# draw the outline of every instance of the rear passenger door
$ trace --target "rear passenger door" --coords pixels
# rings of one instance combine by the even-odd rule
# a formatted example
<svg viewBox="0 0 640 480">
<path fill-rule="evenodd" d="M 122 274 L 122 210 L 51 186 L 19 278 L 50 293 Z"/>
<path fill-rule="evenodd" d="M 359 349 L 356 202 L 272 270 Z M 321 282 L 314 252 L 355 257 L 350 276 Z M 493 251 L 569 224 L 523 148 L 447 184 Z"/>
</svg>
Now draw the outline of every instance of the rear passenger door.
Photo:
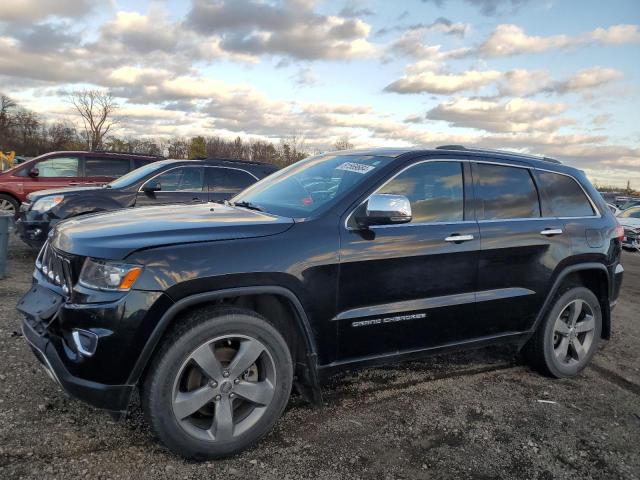
<svg viewBox="0 0 640 480">
<path fill-rule="evenodd" d="M 473 169 L 476 203 L 476 212 L 480 228 L 481 248 L 479 266 L 477 305 L 477 321 L 482 324 L 485 335 L 507 334 L 524 331 L 531 327 L 543 302 L 555 268 L 560 261 L 570 255 L 571 243 L 564 231 L 562 221 L 550 214 L 542 215 L 539 189 L 535 182 L 532 169 L 524 165 L 473 162 Z"/>
<path fill-rule="evenodd" d="M 224 167 L 206 167 L 206 181 L 208 188 L 208 195 L 209 201 L 216 202 L 221 202 L 234 196 L 257 181 L 256 177 L 244 170 Z"/>
<path fill-rule="evenodd" d="M 170 169 L 146 181 L 141 187 L 136 198 L 136 206 L 169 204 L 174 203 L 202 203 L 207 201 L 207 193 L 204 184 L 204 167 L 200 166 L 185 166 Z M 157 182 L 158 190 L 154 191 L 145 191 L 145 185 L 151 182 Z"/>
<path fill-rule="evenodd" d="M 118 158 L 94 157 L 88 156 L 84 158 L 84 183 L 100 185 L 107 183 L 127 173 L 131 170 L 131 160 L 123 158 Z"/>
</svg>

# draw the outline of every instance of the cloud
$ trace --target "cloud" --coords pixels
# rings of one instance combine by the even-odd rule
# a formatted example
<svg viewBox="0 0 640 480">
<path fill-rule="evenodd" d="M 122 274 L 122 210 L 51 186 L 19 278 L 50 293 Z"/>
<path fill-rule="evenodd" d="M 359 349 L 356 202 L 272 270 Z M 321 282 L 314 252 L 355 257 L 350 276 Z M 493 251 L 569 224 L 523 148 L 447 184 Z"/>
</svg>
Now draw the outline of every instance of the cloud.
<svg viewBox="0 0 640 480">
<path fill-rule="evenodd" d="M 102 38 L 100 43 L 107 44 L 114 42 L 125 45 L 128 50 L 142 54 L 157 51 L 172 53 L 176 50 L 180 34 L 176 26 L 171 24 L 161 13 L 153 13 L 149 15 L 144 15 L 137 12 L 118 11 L 114 20 L 107 23 L 101 28 Z"/>
<path fill-rule="evenodd" d="M 386 86 L 383 91 L 405 94 L 425 93 L 440 94 L 450 94 L 471 91 L 477 91 L 483 87 L 496 86 L 499 96 L 526 97 L 541 93 L 563 94 L 591 90 L 608 84 L 622 77 L 622 72 L 611 68 L 593 67 L 582 70 L 567 79 L 554 81 L 548 71 L 518 69 L 502 72 L 491 70 L 470 70 L 459 73 L 444 73 L 436 69 L 435 71 L 428 69 L 432 65 L 428 60 L 408 65 L 404 76 Z"/>
<path fill-rule="evenodd" d="M 475 71 L 471 70 L 458 74 L 441 74 L 429 72 L 425 73 L 419 73 L 415 75 L 405 76 L 393 82 L 383 89 L 388 92 L 403 93 L 419 93 L 426 92 L 438 94 L 449 94 L 462 91 L 475 90 L 490 84 L 502 77 L 501 72 L 495 71 Z"/>
<path fill-rule="evenodd" d="M 36 24 L 13 30 L 6 29 L 12 33 L 14 39 L 19 41 L 20 46 L 24 51 L 31 52 L 49 52 L 58 50 L 79 44 L 81 40 L 79 34 L 74 33 L 71 27 L 67 24 L 59 25 L 55 25 L 46 23 Z"/>
<path fill-rule="evenodd" d="M 195 0 L 185 22 L 185 27 L 192 29 L 202 35 L 220 36 L 220 46 L 223 50 L 246 55 L 282 55 L 301 60 L 327 59 L 336 60 L 345 60 L 372 56 L 375 52 L 375 48 L 367 39 L 371 26 L 359 19 L 319 15 L 312 10 L 312 4 L 298 4 L 293 8 L 290 0 L 274 4 L 269 4 L 248 0 L 243 0 L 208 2 L 203 0 Z"/>
<path fill-rule="evenodd" d="M 342 17 L 349 18 L 355 18 L 367 16 L 374 16 L 375 12 L 368 8 L 361 8 L 352 3 L 350 3 L 341 9 L 338 15 Z"/>
<path fill-rule="evenodd" d="M 491 16 L 506 13 L 515 13 L 520 8 L 532 0 L 465 0 L 467 4 L 477 7 L 484 16 Z M 421 0 L 425 3 L 433 3 L 440 7 L 444 6 L 445 0 Z"/>
<path fill-rule="evenodd" d="M 526 34 L 522 27 L 511 24 L 500 24 L 477 49 L 477 54 L 488 57 L 502 57 L 523 54 L 539 53 L 554 50 L 562 50 L 590 44 L 603 45 L 616 45 L 640 42 L 640 32 L 637 25 L 615 25 L 606 29 L 599 28 L 589 32 L 575 36 L 561 35 L 545 36 L 533 36 Z"/>
<path fill-rule="evenodd" d="M 538 102 L 533 100 L 519 99 L 513 99 L 506 102 L 475 98 L 460 97 L 440 104 L 427 112 L 426 119 L 445 121 L 452 126 L 478 129 L 496 133 L 515 132 L 532 132 L 536 131 L 553 132 L 561 127 L 575 123 L 572 119 L 558 117 L 567 110 L 567 106 L 563 104 Z"/>
<path fill-rule="evenodd" d="M 422 23 L 413 24 L 408 26 L 401 25 L 387 28 L 383 28 L 377 31 L 375 35 L 384 35 L 390 32 L 405 32 L 414 39 L 420 41 L 426 34 L 433 33 L 438 33 L 462 37 L 466 36 L 469 32 L 471 28 L 469 24 L 460 22 L 455 22 L 443 17 L 439 17 L 433 22 L 428 24 Z"/>
<path fill-rule="evenodd" d="M 319 79 L 313 70 L 309 67 L 304 67 L 299 69 L 295 75 L 291 77 L 297 86 L 311 86 L 315 85 L 319 83 Z"/>
<path fill-rule="evenodd" d="M 45 19 L 49 17 L 76 18 L 84 16 L 88 13 L 98 4 L 103 3 L 101 0 L 5 0 L 0 3 L 0 22 L 7 22 L 30 23 Z"/>
</svg>

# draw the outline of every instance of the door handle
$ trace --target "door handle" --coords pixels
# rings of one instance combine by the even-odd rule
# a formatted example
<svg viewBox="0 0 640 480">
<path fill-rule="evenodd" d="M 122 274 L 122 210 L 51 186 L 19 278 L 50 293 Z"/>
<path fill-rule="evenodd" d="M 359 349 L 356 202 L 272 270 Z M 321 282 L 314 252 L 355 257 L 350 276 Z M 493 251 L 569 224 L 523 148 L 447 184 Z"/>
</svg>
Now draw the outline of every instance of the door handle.
<svg viewBox="0 0 640 480">
<path fill-rule="evenodd" d="M 444 239 L 445 241 L 450 242 L 459 243 L 472 240 L 474 239 L 474 235 L 466 235 L 452 234 Z"/>
<path fill-rule="evenodd" d="M 548 228 L 541 231 L 540 234 L 547 236 L 550 236 L 559 235 L 563 233 L 563 230 L 561 229 L 556 229 Z"/>
</svg>

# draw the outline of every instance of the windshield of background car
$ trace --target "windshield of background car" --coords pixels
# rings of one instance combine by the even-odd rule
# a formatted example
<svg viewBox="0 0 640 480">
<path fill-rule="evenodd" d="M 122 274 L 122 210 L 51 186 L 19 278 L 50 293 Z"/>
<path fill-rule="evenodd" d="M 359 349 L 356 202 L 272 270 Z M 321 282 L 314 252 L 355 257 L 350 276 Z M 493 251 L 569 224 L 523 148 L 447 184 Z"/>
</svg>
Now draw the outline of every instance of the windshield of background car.
<svg viewBox="0 0 640 480">
<path fill-rule="evenodd" d="M 632 208 L 625 210 L 618 214 L 619 219 L 620 218 L 640 218 L 640 208 Z"/>
<path fill-rule="evenodd" d="M 326 154 L 302 160 L 275 173 L 245 190 L 234 198 L 232 202 L 249 202 L 264 211 L 283 216 L 304 218 L 310 216 L 323 207 L 327 207 L 341 199 L 344 195 L 373 174 L 378 169 L 390 163 L 394 158 L 368 155 L 352 155 Z"/>
<path fill-rule="evenodd" d="M 138 168 L 122 176 L 108 184 L 110 188 L 122 188 L 127 187 L 137 182 L 157 170 L 165 166 L 166 162 L 154 162 Z"/>
</svg>

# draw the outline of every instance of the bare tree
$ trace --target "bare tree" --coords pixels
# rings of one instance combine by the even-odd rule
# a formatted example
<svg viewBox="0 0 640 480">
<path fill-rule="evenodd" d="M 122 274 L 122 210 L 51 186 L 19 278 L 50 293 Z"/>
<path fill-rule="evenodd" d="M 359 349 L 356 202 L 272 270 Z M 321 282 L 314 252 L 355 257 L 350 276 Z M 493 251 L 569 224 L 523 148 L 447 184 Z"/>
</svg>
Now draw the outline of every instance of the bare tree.
<svg viewBox="0 0 640 480">
<path fill-rule="evenodd" d="M 12 124 L 13 119 L 11 114 L 13 109 L 17 106 L 15 102 L 9 97 L 5 95 L 0 95 L 0 151 L 6 148 L 6 144 L 8 139 L 8 131 Z"/>
<path fill-rule="evenodd" d="M 116 125 L 117 121 L 114 115 L 118 108 L 118 104 L 111 93 L 99 90 L 94 90 L 86 89 L 69 93 L 69 100 L 82 118 L 86 137 L 90 151 L 102 148 L 104 139 L 110 130 Z"/>
<path fill-rule="evenodd" d="M 348 135 L 344 135 L 337 140 L 334 145 L 334 149 L 337 150 L 349 150 L 354 148 L 354 144 L 350 143 L 350 138 Z"/>
</svg>

